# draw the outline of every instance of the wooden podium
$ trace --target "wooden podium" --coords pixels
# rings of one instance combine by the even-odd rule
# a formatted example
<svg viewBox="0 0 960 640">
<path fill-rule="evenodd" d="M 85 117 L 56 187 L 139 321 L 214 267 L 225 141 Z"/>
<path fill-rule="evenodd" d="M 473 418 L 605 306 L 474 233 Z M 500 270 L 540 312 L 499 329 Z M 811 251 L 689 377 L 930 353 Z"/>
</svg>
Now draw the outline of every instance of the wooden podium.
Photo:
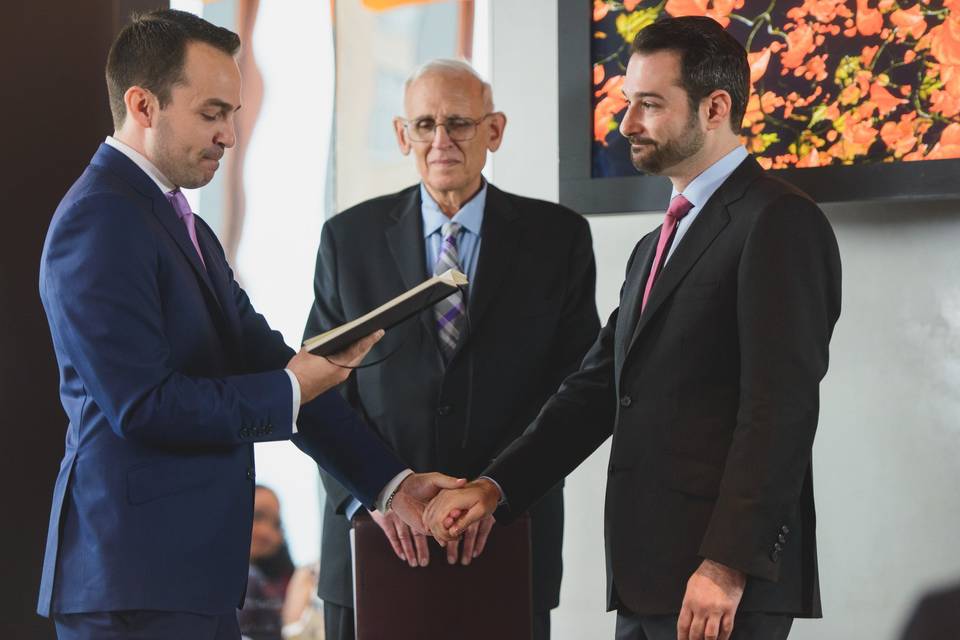
<svg viewBox="0 0 960 640">
<path fill-rule="evenodd" d="M 353 551 L 355 622 L 357 640 L 428 640 L 450 638 L 461 640 L 530 640 L 532 633 L 532 587 L 529 519 L 525 516 L 509 525 L 494 524 L 483 553 L 468 566 L 448 564 L 445 552 L 433 539 L 429 539 L 430 561 L 428 566 L 414 568 L 397 558 L 381 528 L 363 511 L 355 520 L 351 536 Z"/>
</svg>

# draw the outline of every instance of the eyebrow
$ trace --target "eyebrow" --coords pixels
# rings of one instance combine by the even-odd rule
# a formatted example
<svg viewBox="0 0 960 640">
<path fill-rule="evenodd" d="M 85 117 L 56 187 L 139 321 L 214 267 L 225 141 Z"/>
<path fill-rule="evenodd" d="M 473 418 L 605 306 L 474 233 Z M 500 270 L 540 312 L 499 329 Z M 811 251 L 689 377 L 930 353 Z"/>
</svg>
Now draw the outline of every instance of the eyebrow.
<svg viewBox="0 0 960 640">
<path fill-rule="evenodd" d="M 475 119 L 470 116 L 465 115 L 456 113 L 452 113 L 446 115 L 443 119 L 445 120 L 454 118 L 471 119 Z M 411 118 L 410 120 L 414 121 L 426 119 L 437 120 L 437 117 L 431 114 L 426 114 Z"/>
<path fill-rule="evenodd" d="M 216 107 L 227 112 L 234 111 L 238 111 L 242 105 L 239 105 L 235 107 L 231 104 L 222 100 L 215 98 L 210 98 L 203 103 L 201 108 Z"/>
<path fill-rule="evenodd" d="M 664 96 L 658 93 L 654 92 L 634 92 L 633 94 L 629 94 L 625 91 L 621 90 L 625 98 L 629 100 L 631 97 L 635 99 L 642 98 L 656 98 L 661 100 L 665 100 Z"/>
</svg>

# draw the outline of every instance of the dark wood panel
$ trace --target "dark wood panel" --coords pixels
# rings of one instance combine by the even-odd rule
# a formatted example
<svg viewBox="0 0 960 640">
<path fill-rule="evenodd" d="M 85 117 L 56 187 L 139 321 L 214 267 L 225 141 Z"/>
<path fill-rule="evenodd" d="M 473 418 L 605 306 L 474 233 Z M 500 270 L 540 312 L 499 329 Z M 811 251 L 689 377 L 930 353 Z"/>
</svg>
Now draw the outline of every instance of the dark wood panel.
<svg viewBox="0 0 960 640">
<path fill-rule="evenodd" d="M 2 410 L 2 515 L 0 522 L 2 593 L 0 597 L 0 638 L 54 638 L 52 625 L 34 613 L 53 485 L 63 452 L 66 418 L 59 401 L 57 368 L 38 291 L 39 260 L 45 233 L 57 203 L 88 162 L 100 141 L 112 131 L 104 78 L 104 64 L 111 41 L 133 9 L 150 9 L 165 3 L 128 0 L 38 0 L 34 2 L 15 2 L 5 7 L 0 36 L 0 77 L 5 78 L 0 109 L 4 147 L 0 162 L 0 191 L 3 195 L 0 240 L 0 406 Z"/>
</svg>

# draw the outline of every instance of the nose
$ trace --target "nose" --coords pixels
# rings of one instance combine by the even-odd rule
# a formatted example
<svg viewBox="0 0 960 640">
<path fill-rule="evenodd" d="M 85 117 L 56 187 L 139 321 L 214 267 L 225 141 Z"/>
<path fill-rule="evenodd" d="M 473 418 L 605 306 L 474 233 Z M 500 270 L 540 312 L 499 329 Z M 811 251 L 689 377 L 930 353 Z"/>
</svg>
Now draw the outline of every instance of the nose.
<svg viewBox="0 0 960 640">
<path fill-rule="evenodd" d="M 222 119 L 222 125 L 218 130 L 214 138 L 214 143 L 224 146 L 226 148 L 232 148 L 236 143 L 236 120 L 232 113 L 230 117 Z"/>
<path fill-rule="evenodd" d="M 448 148 L 453 146 L 453 142 L 447 133 L 446 126 L 442 124 L 437 124 L 434 133 L 434 137 L 431 146 L 439 149 Z"/>
<path fill-rule="evenodd" d="M 642 133 L 644 129 L 639 115 L 633 104 L 628 106 L 625 112 L 619 128 L 621 135 L 628 138 L 635 135 Z"/>
</svg>

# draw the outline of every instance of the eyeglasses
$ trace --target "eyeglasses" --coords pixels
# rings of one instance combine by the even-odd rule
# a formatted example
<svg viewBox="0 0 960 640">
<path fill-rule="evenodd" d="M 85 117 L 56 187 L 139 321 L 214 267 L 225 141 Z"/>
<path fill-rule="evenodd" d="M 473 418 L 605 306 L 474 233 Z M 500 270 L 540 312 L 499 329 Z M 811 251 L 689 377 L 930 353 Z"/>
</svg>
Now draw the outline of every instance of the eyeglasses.
<svg viewBox="0 0 960 640">
<path fill-rule="evenodd" d="M 476 134 L 478 125 L 494 113 L 488 113 L 478 119 L 456 116 L 450 117 L 440 122 L 430 117 L 424 117 L 413 120 L 401 119 L 410 139 L 417 142 L 432 142 L 435 138 L 437 127 L 443 127 L 451 140 L 461 142 L 472 139 Z"/>
</svg>

